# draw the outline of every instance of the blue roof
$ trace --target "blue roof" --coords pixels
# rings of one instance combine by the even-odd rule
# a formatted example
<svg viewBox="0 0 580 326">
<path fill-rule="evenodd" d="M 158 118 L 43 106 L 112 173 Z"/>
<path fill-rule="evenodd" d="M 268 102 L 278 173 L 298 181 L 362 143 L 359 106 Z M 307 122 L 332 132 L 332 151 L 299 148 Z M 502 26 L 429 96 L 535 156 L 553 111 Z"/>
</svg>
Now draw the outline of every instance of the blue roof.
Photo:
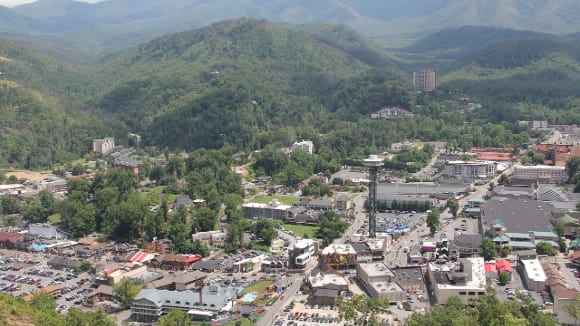
<svg viewBox="0 0 580 326">
<path fill-rule="evenodd" d="M 480 207 L 476 207 L 472 208 L 470 207 L 465 209 L 464 210 L 464 211 L 470 213 L 470 212 L 479 213 L 481 212 L 481 208 Z"/>
</svg>

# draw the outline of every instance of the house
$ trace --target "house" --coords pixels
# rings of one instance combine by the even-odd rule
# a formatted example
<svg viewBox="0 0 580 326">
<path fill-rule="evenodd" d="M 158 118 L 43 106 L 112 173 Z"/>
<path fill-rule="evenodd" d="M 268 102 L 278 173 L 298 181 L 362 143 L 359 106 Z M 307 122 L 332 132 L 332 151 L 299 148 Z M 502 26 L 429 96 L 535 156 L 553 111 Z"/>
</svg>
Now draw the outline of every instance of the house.
<svg viewBox="0 0 580 326">
<path fill-rule="evenodd" d="M 115 296 L 113 292 L 113 288 L 112 286 L 104 285 L 99 285 L 98 287 L 91 292 L 85 295 L 85 300 L 90 303 L 95 303 L 97 299 L 101 300 L 103 299 L 110 300 L 114 300 Z"/>
<path fill-rule="evenodd" d="M 234 301 L 238 295 L 242 293 L 243 289 L 231 287 L 224 287 L 213 284 L 205 285 L 200 291 L 174 291 L 151 289 L 142 289 L 136 297 L 131 307 L 131 320 L 136 322 L 147 323 L 157 322 L 164 315 L 168 313 L 173 309 L 179 309 L 187 313 L 192 319 L 203 320 L 208 320 L 224 316 L 234 310 Z"/>
<path fill-rule="evenodd" d="M 486 290 L 486 280 L 484 259 L 481 257 L 474 257 L 470 258 L 460 258 L 457 264 L 452 262 L 434 262 L 428 264 L 428 274 L 435 296 L 437 304 L 446 304 L 451 297 L 457 297 L 467 305 L 469 299 L 474 299 L 484 295 Z"/>
<path fill-rule="evenodd" d="M 485 265 L 485 275 L 487 279 L 496 280 L 498 279 L 498 273 L 496 263 L 492 262 L 486 262 Z"/>
<path fill-rule="evenodd" d="M 310 300 L 310 304 L 329 305 L 333 306 L 336 302 L 337 297 L 343 292 L 348 290 L 348 283 L 344 277 L 333 273 L 323 273 L 319 272 L 312 275 L 307 278 L 307 282 L 313 293 L 312 299 Z"/>
<path fill-rule="evenodd" d="M 387 299 L 392 302 L 397 301 L 403 301 L 406 295 L 405 291 L 396 282 L 396 275 L 382 262 L 374 262 L 372 263 L 367 263 L 357 264 L 356 269 L 356 276 L 364 289 L 370 297 L 380 299 Z"/>
</svg>

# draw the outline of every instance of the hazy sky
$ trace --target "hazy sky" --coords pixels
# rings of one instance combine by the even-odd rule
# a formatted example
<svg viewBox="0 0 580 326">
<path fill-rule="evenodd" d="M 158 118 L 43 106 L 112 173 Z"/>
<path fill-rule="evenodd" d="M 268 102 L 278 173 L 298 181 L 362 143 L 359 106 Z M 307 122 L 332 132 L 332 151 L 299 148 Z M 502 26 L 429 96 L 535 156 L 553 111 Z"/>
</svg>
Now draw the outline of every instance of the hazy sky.
<svg viewBox="0 0 580 326">
<path fill-rule="evenodd" d="M 11 7 L 27 3 L 36 2 L 36 0 L 0 0 L 0 6 Z M 77 1 L 93 3 L 99 2 L 105 0 L 75 0 Z"/>
</svg>

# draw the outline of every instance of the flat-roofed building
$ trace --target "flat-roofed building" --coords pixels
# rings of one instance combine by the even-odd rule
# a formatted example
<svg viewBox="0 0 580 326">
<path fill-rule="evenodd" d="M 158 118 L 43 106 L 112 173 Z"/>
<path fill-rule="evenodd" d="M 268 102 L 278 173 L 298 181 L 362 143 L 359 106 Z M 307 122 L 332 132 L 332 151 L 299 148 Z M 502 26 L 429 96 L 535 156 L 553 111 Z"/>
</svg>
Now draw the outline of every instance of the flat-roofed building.
<svg viewBox="0 0 580 326">
<path fill-rule="evenodd" d="M 314 145 L 312 141 L 310 140 L 303 140 L 300 142 L 294 142 L 292 145 L 292 149 L 293 151 L 297 149 L 300 150 L 301 150 L 309 154 L 313 154 L 314 150 Z"/>
<path fill-rule="evenodd" d="M 446 161 L 445 166 L 444 175 L 450 177 L 482 178 L 488 178 L 494 176 L 495 172 L 495 166 L 494 162 L 490 161 Z"/>
<path fill-rule="evenodd" d="M 428 274 L 438 304 L 447 304 L 449 298 L 456 296 L 467 304 L 470 299 L 474 299 L 485 294 L 486 288 L 486 280 L 484 260 L 483 257 L 475 257 L 471 258 L 462 258 L 456 263 L 450 262 L 442 263 L 430 263 L 428 266 Z"/>
<path fill-rule="evenodd" d="M 318 242 L 312 239 L 300 239 L 293 245 L 288 248 L 288 253 L 289 257 L 288 264 L 288 270 L 301 270 L 305 269 L 307 264 L 316 258 L 318 253 Z"/>
<path fill-rule="evenodd" d="M 519 270 L 522 277 L 522 280 L 525 286 L 529 290 L 536 291 L 540 291 L 545 290 L 546 286 L 547 277 L 545 272 L 538 259 L 520 259 L 518 263 Z"/>
<path fill-rule="evenodd" d="M 97 139 L 93 140 L 92 147 L 92 151 L 104 154 L 106 154 L 113 150 L 115 146 L 114 138 L 112 137 L 106 137 L 102 139 Z"/>
<path fill-rule="evenodd" d="M 413 84 L 415 92 L 432 92 L 436 90 L 437 86 L 437 73 L 435 69 L 431 69 L 424 70 L 413 72 Z"/>
<path fill-rule="evenodd" d="M 280 203 L 274 198 L 271 202 L 267 203 L 247 203 L 242 205 L 242 210 L 245 217 L 249 219 L 255 219 L 263 217 L 273 219 L 284 220 L 288 217 L 289 211 L 291 207 Z"/>
<path fill-rule="evenodd" d="M 357 273 L 357 277 L 366 291 L 371 297 L 379 299 L 387 299 L 390 301 L 403 301 L 405 297 L 405 291 L 396 282 L 396 275 L 382 262 L 373 262 L 371 263 L 367 263 L 357 264 L 356 269 Z"/>
<path fill-rule="evenodd" d="M 512 177 L 513 179 L 524 180 L 529 180 L 536 181 L 539 183 L 565 183 L 568 179 L 568 174 L 564 166 L 550 166 L 546 165 L 526 166 L 519 165 L 514 167 Z"/>
</svg>

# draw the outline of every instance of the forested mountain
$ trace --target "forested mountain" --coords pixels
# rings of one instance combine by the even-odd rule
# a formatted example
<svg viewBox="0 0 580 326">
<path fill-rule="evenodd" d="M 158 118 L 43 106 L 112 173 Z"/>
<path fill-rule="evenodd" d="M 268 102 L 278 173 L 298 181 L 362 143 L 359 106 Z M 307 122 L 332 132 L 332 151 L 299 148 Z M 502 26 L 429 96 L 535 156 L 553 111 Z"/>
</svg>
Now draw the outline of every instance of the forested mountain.
<svg viewBox="0 0 580 326">
<path fill-rule="evenodd" d="M 64 37 L 75 44 L 70 48 L 85 49 L 87 55 L 105 53 L 139 44 L 165 34 L 202 27 L 218 21 L 243 17 L 263 19 L 279 23 L 300 24 L 347 24 L 382 44 L 406 42 L 445 28 L 467 25 L 493 26 L 553 33 L 572 33 L 580 31 L 580 22 L 577 18 L 580 12 L 580 2 L 573 0 L 411 0 L 392 0 L 386 1 L 364 0 L 321 0 L 315 1 L 275 0 L 125 0 L 105 1 L 94 4 L 83 3 L 72 0 L 40 0 L 36 2 L 9 9 L 0 7 L 0 32 L 15 34 L 12 38 L 24 37 L 22 33 L 36 34 L 39 39 L 49 36 Z M 38 45 L 53 46 L 55 38 L 47 38 L 46 42 L 37 42 Z"/>
<path fill-rule="evenodd" d="M 84 106 L 84 102 L 91 98 L 96 89 L 93 76 L 85 72 L 65 65 L 45 55 L 17 46 L 10 42 L 0 39 L 0 68 L 6 79 L 0 81 L 0 164 L 18 166 L 29 168 L 40 167 L 48 168 L 53 163 L 67 161 L 86 152 L 91 138 L 104 134 L 112 134 L 113 126 L 119 127 L 119 124 L 109 124 L 100 113 L 89 110 Z"/>
<path fill-rule="evenodd" d="M 385 65 L 378 69 L 362 61 L 364 57 L 346 49 L 354 34 L 347 31 L 344 40 L 338 32 L 332 37 L 333 41 L 322 41 L 316 37 L 261 20 L 242 19 L 217 23 L 202 29 L 164 36 L 151 42 L 105 58 L 100 63 L 104 73 L 118 82 L 98 96 L 95 105 L 105 111 L 118 115 L 135 131 L 143 133 L 145 142 L 158 146 L 177 148 L 220 147 L 227 143 L 240 149 L 249 147 L 250 142 L 262 132 L 285 126 L 315 126 L 322 129 L 328 128 L 330 119 L 354 120 L 387 104 L 409 106 L 410 92 L 397 75 L 384 70 Z M 382 63 L 388 62 L 378 54 L 370 61 Z"/>
</svg>

